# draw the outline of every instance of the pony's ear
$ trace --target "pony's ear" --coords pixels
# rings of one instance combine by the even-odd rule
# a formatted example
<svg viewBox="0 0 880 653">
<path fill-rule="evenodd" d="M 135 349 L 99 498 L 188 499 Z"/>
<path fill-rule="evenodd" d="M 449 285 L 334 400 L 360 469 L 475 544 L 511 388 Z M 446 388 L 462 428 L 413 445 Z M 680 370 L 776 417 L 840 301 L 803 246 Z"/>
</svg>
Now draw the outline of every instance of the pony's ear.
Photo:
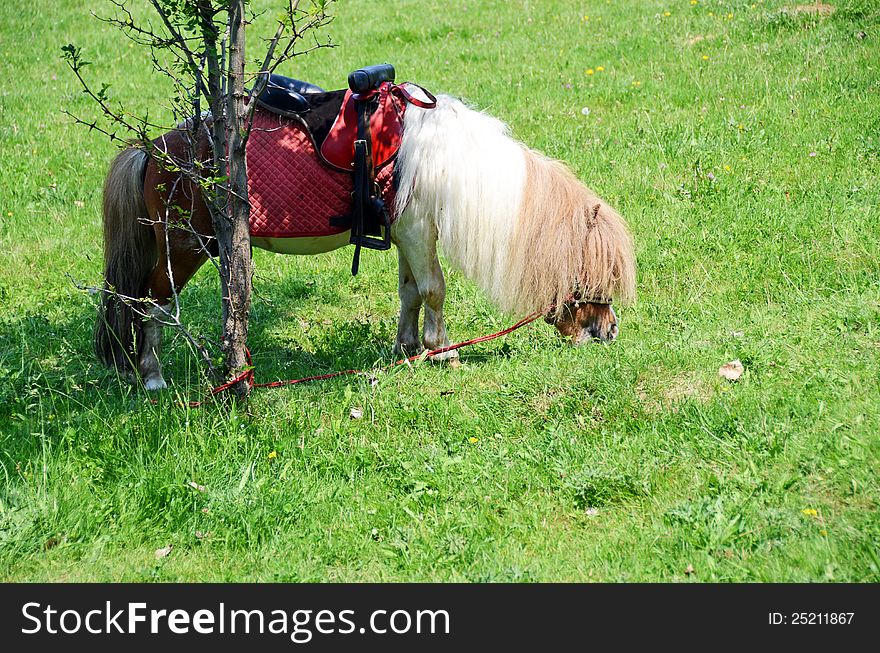
<svg viewBox="0 0 880 653">
<path fill-rule="evenodd" d="M 624 221 L 612 207 L 598 198 L 592 197 L 585 208 L 587 236 L 583 270 L 581 275 L 582 291 L 585 296 L 609 298 L 614 297 L 616 301 L 628 304 L 635 296 L 635 261 L 631 237 Z"/>
<path fill-rule="evenodd" d="M 598 215 L 601 208 L 601 203 L 596 203 L 593 207 L 589 221 L 588 227 L 591 228 L 595 227 L 598 221 Z"/>
</svg>

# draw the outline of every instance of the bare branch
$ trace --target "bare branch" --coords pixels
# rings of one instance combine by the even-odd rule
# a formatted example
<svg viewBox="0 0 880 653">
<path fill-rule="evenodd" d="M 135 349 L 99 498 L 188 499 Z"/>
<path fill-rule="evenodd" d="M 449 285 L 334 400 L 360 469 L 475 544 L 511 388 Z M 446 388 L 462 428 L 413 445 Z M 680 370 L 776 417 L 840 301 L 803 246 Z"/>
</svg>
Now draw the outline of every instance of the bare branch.
<svg viewBox="0 0 880 653">
<path fill-rule="evenodd" d="M 200 66 L 196 63 L 194 53 L 187 44 L 186 40 L 171 22 L 167 13 L 157 0 L 150 0 L 150 2 L 157 12 L 174 40 L 177 44 L 179 50 L 185 58 L 194 77 L 198 90 L 209 98 L 209 89 L 205 87 L 204 82 L 202 78 Z"/>
</svg>

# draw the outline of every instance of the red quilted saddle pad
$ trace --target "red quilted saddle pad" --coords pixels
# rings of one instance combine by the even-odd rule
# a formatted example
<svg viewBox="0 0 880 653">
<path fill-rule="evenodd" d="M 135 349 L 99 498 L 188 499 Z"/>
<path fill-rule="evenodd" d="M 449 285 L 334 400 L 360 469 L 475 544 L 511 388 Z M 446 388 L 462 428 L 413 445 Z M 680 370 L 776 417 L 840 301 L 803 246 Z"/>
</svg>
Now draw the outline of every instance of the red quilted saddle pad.
<svg viewBox="0 0 880 653">
<path fill-rule="evenodd" d="M 334 170 L 321 162 L 308 132 L 300 122 L 257 108 L 254 115 L 253 128 L 247 144 L 248 180 L 249 199 L 251 204 L 250 229 L 252 235 L 270 238 L 288 238 L 326 236 L 338 234 L 348 229 L 330 226 L 330 218 L 351 214 L 353 182 L 351 174 Z M 389 211 L 393 204 L 393 163 L 383 168 L 376 177 Z"/>
</svg>

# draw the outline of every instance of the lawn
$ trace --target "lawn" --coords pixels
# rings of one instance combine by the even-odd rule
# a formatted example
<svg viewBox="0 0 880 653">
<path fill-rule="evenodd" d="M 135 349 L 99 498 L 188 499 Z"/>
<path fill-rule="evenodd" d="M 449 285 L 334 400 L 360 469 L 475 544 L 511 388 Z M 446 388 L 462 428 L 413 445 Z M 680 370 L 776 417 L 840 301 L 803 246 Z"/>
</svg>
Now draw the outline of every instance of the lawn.
<svg viewBox="0 0 880 653">
<path fill-rule="evenodd" d="M 332 88 L 341 88 L 350 69 L 383 61 L 394 62 L 400 78 L 458 96 L 506 121 L 518 139 L 565 162 L 627 218 L 635 238 L 639 268 L 638 301 L 618 311 L 622 328 L 616 344 L 570 348 L 540 321 L 501 340 L 464 350 L 460 369 L 427 363 L 384 372 L 254 393 L 246 411 L 181 406 L 209 388 L 186 341 L 168 332 L 165 359 L 170 388 L 157 402 L 98 365 L 90 350 L 96 298 L 73 287 L 101 280 L 101 182 L 115 150 L 105 137 L 73 123 L 61 108 L 88 118 L 97 114 L 60 58 L 60 46 L 76 42 L 93 63 L 86 71 L 132 110 L 167 119 L 167 81 L 150 74 L 148 55 L 88 12 L 101 6 L 81 0 L 0 4 L 0 248 L 0 580 L 25 581 L 879 581 L 880 563 L 880 12 L 873 0 L 842 0 L 820 15 L 778 0 L 517 1 L 491 0 L 339 2 L 329 32 L 337 46 L 299 59 L 282 72 Z M 255 252 L 256 278 L 250 342 L 260 382 L 390 363 L 397 308 L 396 253 L 366 252 L 354 279 L 348 250 L 303 259 Z M 519 317 L 501 314 L 460 272 L 448 272 L 447 319 L 453 340 L 494 332 Z M 207 265 L 183 294 L 185 318 L 193 332 L 217 336 L 218 282 Z M 738 358 L 746 371 L 737 382 L 719 377 L 718 367 Z M 251 30 L 251 58 L 260 56 L 257 36 L 273 28 L 267 15 Z"/>
</svg>

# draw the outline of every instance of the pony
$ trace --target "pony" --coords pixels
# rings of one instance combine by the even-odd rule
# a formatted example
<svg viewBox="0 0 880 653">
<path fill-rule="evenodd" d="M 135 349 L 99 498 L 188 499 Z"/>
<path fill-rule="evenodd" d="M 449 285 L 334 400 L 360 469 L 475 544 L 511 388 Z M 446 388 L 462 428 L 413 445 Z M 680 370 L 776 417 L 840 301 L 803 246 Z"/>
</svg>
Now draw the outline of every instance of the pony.
<svg viewBox="0 0 880 653">
<path fill-rule="evenodd" d="M 395 193 L 390 239 L 397 249 L 400 310 L 394 353 L 410 355 L 450 345 L 444 320 L 445 282 L 437 250 L 438 243 L 449 262 L 471 278 L 502 311 L 513 313 L 540 312 L 574 346 L 593 340 L 611 342 L 618 336 L 618 319 L 610 301 L 630 302 L 634 299 L 636 271 L 632 238 L 624 219 L 562 164 L 513 139 L 507 124 L 448 95 L 440 95 L 433 110 L 410 106 L 404 116 L 401 143 L 394 163 Z M 105 364 L 142 381 L 147 391 L 166 388 L 160 361 L 163 321 L 175 296 L 209 258 L 204 244 L 214 233 L 201 190 L 183 179 L 179 171 L 167 170 L 140 145 L 122 150 L 110 166 L 103 193 L 104 288 L 94 335 L 96 356 Z M 319 239 L 287 239 L 283 242 L 252 238 L 252 245 L 284 253 L 313 254 L 347 245 L 347 234 Z M 154 141 L 157 146 L 184 158 L 190 143 L 184 129 L 177 128 Z M 211 160 L 206 137 L 196 144 L 199 155 Z M 437 354 L 434 359 L 456 362 L 457 350 Z"/>
</svg>

